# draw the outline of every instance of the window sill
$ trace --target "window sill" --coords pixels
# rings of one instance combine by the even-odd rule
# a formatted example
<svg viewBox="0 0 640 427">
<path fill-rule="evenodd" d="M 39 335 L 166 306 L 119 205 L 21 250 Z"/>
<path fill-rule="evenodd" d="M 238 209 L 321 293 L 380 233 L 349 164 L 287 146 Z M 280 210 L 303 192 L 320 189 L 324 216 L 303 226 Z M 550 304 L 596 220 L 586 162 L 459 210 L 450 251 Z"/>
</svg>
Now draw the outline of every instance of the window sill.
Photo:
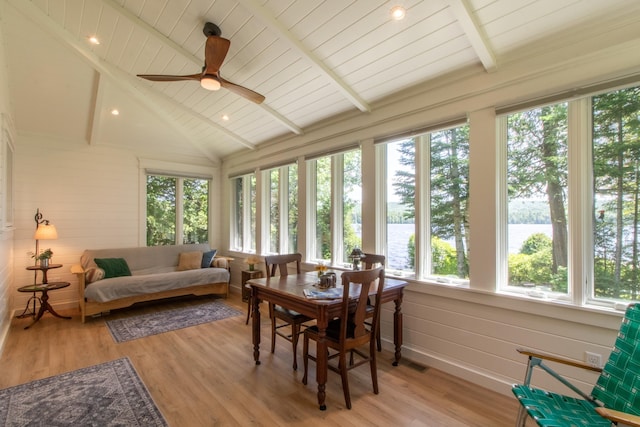
<svg viewBox="0 0 640 427">
<path fill-rule="evenodd" d="M 549 298 L 542 299 L 519 294 L 500 292 L 493 292 L 457 285 L 448 285 L 431 281 L 419 281 L 414 279 L 402 278 L 410 284 L 405 289 L 405 299 L 409 298 L 411 293 L 441 297 L 476 304 L 480 304 L 491 307 L 571 322 L 575 322 L 618 331 L 624 312 L 613 308 L 593 305 L 577 306 L 566 300 L 556 300 Z"/>
</svg>

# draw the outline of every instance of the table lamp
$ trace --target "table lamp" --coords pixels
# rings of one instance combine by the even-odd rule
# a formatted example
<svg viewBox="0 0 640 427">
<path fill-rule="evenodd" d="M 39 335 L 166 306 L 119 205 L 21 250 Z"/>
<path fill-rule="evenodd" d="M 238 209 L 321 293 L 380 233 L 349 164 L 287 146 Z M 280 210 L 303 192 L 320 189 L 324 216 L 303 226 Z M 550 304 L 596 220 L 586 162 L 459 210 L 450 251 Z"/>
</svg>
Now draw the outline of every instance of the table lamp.
<svg viewBox="0 0 640 427">
<path fill-rule="evenodd" d="M 358 247 L 355 247 L 352 251 L 349 257 L 352 261 L 353 266 L 353 270 L 360 270 L 360 261 L 364 254 Z"/>
<path fill-rule="evenodd" d="M 36 230 L 34 234 L 34 238 L 36 242 L 36 247 L 34 257 L 37 265 L 39 254 L 40 256 L 39 247 L 39 240 L 52 240 L 58 238 L 57 231 L 54 225 L 50 224 L 49 220 L 43 220 L 42 215 L 37 208 L 37 212 L 35 216 Z M 48 265 L 49 259 L 48 258 L 40 260 L 40 265 L 45 268 Z"/>
</svg>

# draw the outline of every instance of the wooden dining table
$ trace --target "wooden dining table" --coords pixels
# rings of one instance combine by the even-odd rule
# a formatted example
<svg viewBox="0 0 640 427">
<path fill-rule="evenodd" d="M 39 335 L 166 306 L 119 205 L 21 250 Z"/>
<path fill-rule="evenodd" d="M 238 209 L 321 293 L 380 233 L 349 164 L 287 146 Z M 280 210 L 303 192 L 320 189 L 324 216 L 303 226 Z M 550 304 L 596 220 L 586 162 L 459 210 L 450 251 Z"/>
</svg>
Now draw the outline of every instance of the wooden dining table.
<svg viewBox="0 0 640 427">
<path fill-rule="evenodd" d="M 317 273 L 303 273 L 265 278 L 251 279 L 245 284 L 251 288 L 253 321 L 252 322 L 252 335 L 255 365 L 260 365 L 260 302 L 264 301 L 275 304 L 288 309 L 294 310 L 309 317 L 316 319 L 319 337 L 317 344 L 316 376 L 318 387 L 317 397 L 320 410 L 326 410 L 325 393 L 328 370 L 326 335 L 326 329 L 330 320 L 340 315 L 341 299 L 323 300 L 307 298 L 304 292 L 305 288 L 317 290 L 316 286 L 318 279 Z M 402 316 L 401 307 L 403 296 L 403 292 L 407 282 L 395 279 L 385 278 L 381 304 L 392 301 L 396 304 L 393 316 L 394 324 L 394 339 L 395 351 L 393 365 L 397 366 L 401 358 L 402 336 Z M 353 290 L 355 299 L 359 294 L 359 290 L 356 286 Z M 371 295 L 375 295 L 378 287 L 372 286 Z M 339 274 L 337 286 L 341 286 Z"/>
</svg>

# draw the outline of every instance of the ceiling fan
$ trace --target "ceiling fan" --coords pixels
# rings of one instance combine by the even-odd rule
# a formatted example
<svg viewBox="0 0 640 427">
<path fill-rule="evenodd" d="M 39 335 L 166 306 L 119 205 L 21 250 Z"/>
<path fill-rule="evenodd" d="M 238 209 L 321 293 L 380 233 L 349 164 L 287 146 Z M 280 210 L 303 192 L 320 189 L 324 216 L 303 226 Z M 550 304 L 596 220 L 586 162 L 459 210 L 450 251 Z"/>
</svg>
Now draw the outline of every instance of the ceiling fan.
<svg viewBox="0 0 640 427">
<path fill-rule="evenodd" d="M 249 100 L 258 104 L 262 103 L 265 97 L 249 89 L 226 80 L 221 77 L 219 70 L 227 54 L 230 44 L 230 40 L 220 37 L 221 31 L 217 25 L 207 22 L 203 28 L 203 32 L 207 38 L 205 48 L 205 63 L 201 73 L 180 76 L 172 75 L 154 75 L 138 74 L 137 76 L 151 81 L 162 82 L 166 82 L 186 80 L 198 80 L 203 88 L 210 90 L 217 90 L 222 87 L 244 97 Z"/>
</svg>

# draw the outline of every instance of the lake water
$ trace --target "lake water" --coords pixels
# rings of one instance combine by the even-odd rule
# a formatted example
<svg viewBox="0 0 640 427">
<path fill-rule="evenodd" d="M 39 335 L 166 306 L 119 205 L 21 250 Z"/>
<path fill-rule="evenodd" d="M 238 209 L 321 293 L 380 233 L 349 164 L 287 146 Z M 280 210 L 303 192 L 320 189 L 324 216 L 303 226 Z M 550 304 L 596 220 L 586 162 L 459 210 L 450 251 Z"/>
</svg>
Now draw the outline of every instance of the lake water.
<svg viewBox="0 0 640 427">
<path fill-rule="evenodd" d="M 407 245 L 410 237 L 414 232 L 414 224 L 388 224 L 388 248 L 387 255 L 389 268 L 402 269 L 406 269 L 408 264 L 408 252 Z M 552 232 L 551 224 L 510 224 L 508 227 L 508 240 L 509 253 L 518 253 L 524 241 L 530 236 L 535 233 L 543 233 L 550 237 Z M 449 241 L 453 246 L 453 239 Z"/>
</svg>

